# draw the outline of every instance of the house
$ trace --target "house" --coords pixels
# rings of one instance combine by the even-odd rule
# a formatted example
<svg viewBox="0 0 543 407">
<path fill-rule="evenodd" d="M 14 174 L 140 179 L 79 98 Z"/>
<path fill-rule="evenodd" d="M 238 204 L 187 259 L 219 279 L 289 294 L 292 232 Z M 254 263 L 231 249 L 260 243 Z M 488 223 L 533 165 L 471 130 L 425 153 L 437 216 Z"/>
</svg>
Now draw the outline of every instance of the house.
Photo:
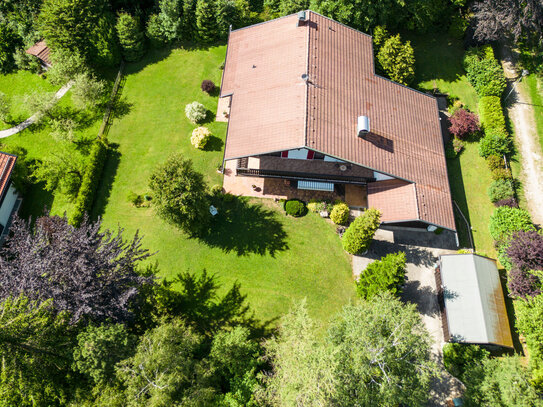
<svg viewBox="0 0 543 407">
<path fill-rule="evenodd" d="M 295 14 L 230 32 L 222 81 L 218 117 L 229 119 L 223 164 L 225 191 L 241 195 L 284 198 L 345 200 L 351 208 L 375 207 L 381 210 L 383 224 L 435 229 L 439 227 L 455 231 L 455 224 L 436 98 L 398 84 L 375 74 L 372 37 L 311 11 Z"/>
<path fill-rule="evenodd" d="M 43 40 L 38 42 L 25 51 L 27 54 L 32 55 L 39 59 L 43 68 L 46 69 L 51 67 L 52 63 L 50 57 L 50 49 Z"/>
<path fill-rule="evenodd" d="M 11 182 L 11 178 L 17 158 L 16 156 L 2 152 L 0 152 L 0 246 L 7 235 L 13 214 L 18 210 L 21 200 Z"/>
<path fill-rule="evenodd" d="M 450 254 L 440 256 L 439 267 L 436 273 L 436 279 L 442 311 L 442 318 L 445 340 L 454 342 L 512 348 L 513 344 L 500 277 L 495 260 L 475 254 Z"/>
</svg>

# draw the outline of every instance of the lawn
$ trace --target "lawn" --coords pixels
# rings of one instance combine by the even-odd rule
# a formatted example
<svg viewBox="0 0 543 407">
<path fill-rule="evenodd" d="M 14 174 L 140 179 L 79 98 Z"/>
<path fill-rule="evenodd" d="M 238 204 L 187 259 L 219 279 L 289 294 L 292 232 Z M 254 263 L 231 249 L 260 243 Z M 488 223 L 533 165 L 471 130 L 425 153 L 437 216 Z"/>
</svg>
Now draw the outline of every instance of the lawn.
<svg viewBox="0 0 543 407">
<path fill-rule="evenodd" d="M 524 79 L 520 86 L 523 86 L 527 91 L 527 93 L 530 97 L 532 102 L 532 106 L 534 110 L 537 129 L 540 145 L 543 150 L 543 98 L 542 81 L 535 74 L 531 74 Z"/>
<path fill-rule="evenodd" d="M 462 64 L 464 51 L 462 41 L 450 37 L 443 33 L 433 33 L 429 35 L 403 35 L 411 41 L 415 51 L 416 65 L 415 87 L 426 92 L 436 90 L 449 95 L 450 99 L 460 99 L 469 110 L 477 113 L 477 96 L 474 89 L 467 80 Z M 478 155 L 478 146 L 476 141 L 466 142 L 465 149 L 458 158 L 447 161 L 451 191 L 454 200 L 459 206 L 471 225 L 474 242 L 477 251 L 492 256 L 496 255 L 492 239 L 488 229 L 489 219 L 494 209 L 487 195 L 486 190 L 492 181 L 490 171 L 487 166 L 485 160 Z M 466 247 L 470 246 L 467 226 L 455 209 L 455 215 L 461 247 Z"/>
<path fill-rule="evenodd" d="M 25 194 L 19 214 L 24 217 L 35 217 L 41 215 L 46 206 L 52 215 L 60 215 L 71 212 L 74 202 L 59 191 L 45 191 L 42 184 L 35 183 L 31 185 Z M 0 140 L 0 144 L 15 145 L 22 147 L 26 150 L 30 160 L 40 160 L 52 155 L 58 150 L 59 144 L 50 135 L 51 129 L 44 125 L 37 126 L 33 125 L 19 133 Z M 90 140 L 96 137 L 102 120 L 102 112 L 95 112 L 80 129 L 76 130 L 76 138 L 83 140 Z M 24 94 L 30 94 L 35 91 L 47 90 L 50 85 L 35 75 L 39 80 L 35 87 L 24 87 L 18 81 L 14 82 L 16 90 L 8 86 L 4 92 L 14 94 L 18 91 L 21 99 L 24 98 Z M 60 100 L 57 105 L 63 108 L 73 108 L 70 91 Z M 0 76 L 0 82 L 5 80 L 12 75 Z M 79 148 L 86 149 L 89 145 L 81 144 Z M 27 76 L 25 72 L 20 72 L 15 75 Z"/>
<path fill-rule="evenodd" d="M 225 46 L 206 49 L 180 49 L 153 51 L 142 62 L 128 65 L 122 92 L 122 100 L 127 112 L 124 116 L 114 120 L 108 136 L 115 149 L 108 159 L 93 216 L 103 216 L 104 226 L 110 228 L 123 227 L 128 235 L 139 231 L 144 236 L 143 245 L 153 251 L 158 251 L 150 260 L 158 262 L 161 275 L 170 278 L 180 272 L 189 271 L 198 273 L 205 269 L 217 276 L 224 290 L 237 280 L 259 317 L 266 320 L 274 319 L 287 311 L 295 300 L 306 298 L 312 315 L 325 321 L 343 305 L 355 297 L 349 256 L 344 253 L 333 227 L 316 215 L 310 214 L 302 218 L 286 217 L 277 203 L 269 200 L 260 201 L 237 198 L 221 206 L 211 235 L 201 240 L 188 238 L 178 230 L 158 219 L 152 208 L 137 208 L 128 203 L 127 196 L 131 191 L 140 194 L 148 192 L 148 179 L 157 163 L 163 162 L 170 153 L 179 152 L 192 159 L 196 169 L 204 174 L 206 180 L 210 185 L 221 184 L 221 175 L 216 170 L 221 161 L 227 124 L 213 121 L 218 98 L 201 92 L 200 87 L 202 79 L 212 79 L 218 86 L 222 73 L 219 68 L 225 57 Z M 196 150 L 190 143 L 190 133 L 195 126 L 185 118 L 184 105 L 196 100 L 204 104 L 210 112 L 207 125 L 215 135 L 210 148 L 204 151 Z"/>
<path fill-rule="evenodd" d="M 34 93 L 56 92 L 60 87 L 53 86 L 49 82 L 38 75 L 27 71 L 17 71 L 17 72 L 0 76 L 0 91 L 6 94 L 11 104 L 11 112 L 13 124 L 5 124 L 0 121 L 0 130 L 12 127 L 12 125 L 23 121 L 33 114 L 33 112 L 28 112 L 24 105 L 25 96 Z"/>
</svg>

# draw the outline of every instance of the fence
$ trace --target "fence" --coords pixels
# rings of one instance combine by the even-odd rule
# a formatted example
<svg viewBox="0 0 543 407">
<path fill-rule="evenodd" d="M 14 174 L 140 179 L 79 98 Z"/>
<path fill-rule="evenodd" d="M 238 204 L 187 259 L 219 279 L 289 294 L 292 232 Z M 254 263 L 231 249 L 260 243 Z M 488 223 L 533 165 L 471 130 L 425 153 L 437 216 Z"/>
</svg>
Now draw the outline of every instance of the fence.
<svg viewBox="0 0 543 407">
<path fill-rule="evenodd" d="M 124 85 L 123 77 L 124 61 L 122 61 L 120 65 L 119 69 L 110 97 L 107 108 L 103 118 L 102 124 L 99 130 L 97 138 L 100 139 L 105 135 L 107 138 L 107 133 L 111 124 L 111 114 L 120 94 L 119 89 L 120 91 L 122 82 Z"/>
</svg>

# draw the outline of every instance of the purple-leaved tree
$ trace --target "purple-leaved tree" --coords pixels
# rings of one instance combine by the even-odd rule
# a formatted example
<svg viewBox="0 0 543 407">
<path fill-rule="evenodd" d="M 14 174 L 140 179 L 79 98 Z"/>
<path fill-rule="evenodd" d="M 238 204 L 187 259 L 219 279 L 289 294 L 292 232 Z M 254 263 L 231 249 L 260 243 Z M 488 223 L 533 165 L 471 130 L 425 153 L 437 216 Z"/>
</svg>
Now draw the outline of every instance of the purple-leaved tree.
<svg viewBox="0 0 543 407">
<path fill-rule="evenodd" d="M 51 298 L 57 310 L 70 312 L 72 324 L 84 318 L 100 322 L 107 319 L 117 322 L 127 321 L 131 318 L 130 305 L 142 284 L 150 282 L 152 278 L 139 276 L 136 263 L 150 256 L 149 252 L 141 247 L 141 239 L 136 232 L 132 240 L 125 242 L 122 238 L 122 228 L 114 234 L 108 230 L 100 231 L 101 222 L 90 223 L 86 218 L 79 228 L 72 227 L 65 217 L 45 216 L 37 219 L 33 231 L 27 222 L 15 216 L 10 232 L 11 235 L 0 252 L 0 301 L 10 296 L 16 297 L 22 294 L 33 300 L 44 301 Z"/>
</svg>

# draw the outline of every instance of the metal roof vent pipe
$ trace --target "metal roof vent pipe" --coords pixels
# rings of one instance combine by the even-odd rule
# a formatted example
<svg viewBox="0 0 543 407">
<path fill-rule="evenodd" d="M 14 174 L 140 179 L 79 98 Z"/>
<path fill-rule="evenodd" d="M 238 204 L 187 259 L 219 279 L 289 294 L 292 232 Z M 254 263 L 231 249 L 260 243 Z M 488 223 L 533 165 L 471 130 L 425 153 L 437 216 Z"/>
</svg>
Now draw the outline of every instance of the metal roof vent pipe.
<svg viewBox="0 0 543 407">
<path fill-rule="evenodd" d="M 304 25 L 306 25 L 305 24 L 307 20 L 307 12 L 305 11 L 299 11 L 297 15 L 298 17 L 297 23 L 297 27 Z"/>
<path fill-rule="evenodd" d="M 370 125 L 369 118 L 366 116 L 359 116 L 358 119 L 358 123 L 357 127 L 358 133 L 358 137 L 364 138 L 364 136 L 368 134 L 370 131 Z"/>
</svg>

